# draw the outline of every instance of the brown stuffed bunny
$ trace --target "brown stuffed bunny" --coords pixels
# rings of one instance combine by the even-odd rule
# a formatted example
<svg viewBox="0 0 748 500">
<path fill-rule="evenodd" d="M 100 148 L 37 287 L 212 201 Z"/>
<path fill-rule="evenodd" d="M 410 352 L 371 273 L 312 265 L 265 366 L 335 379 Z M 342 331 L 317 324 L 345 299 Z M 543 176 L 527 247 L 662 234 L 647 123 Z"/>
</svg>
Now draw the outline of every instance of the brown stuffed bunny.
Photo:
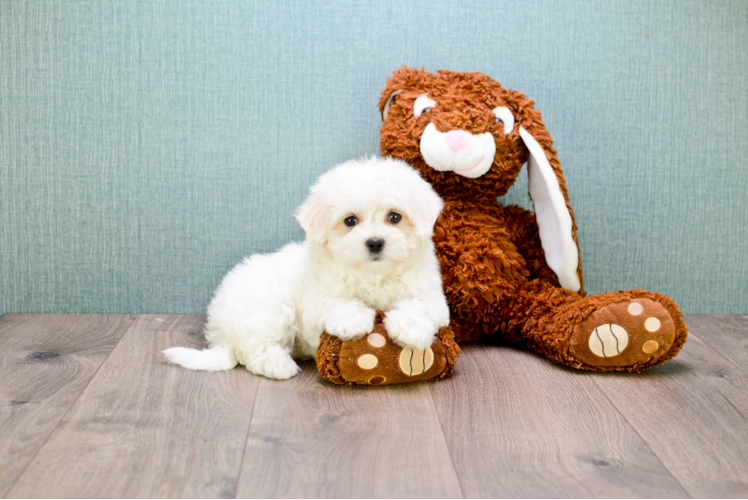
<svg viewBox="0 0 748 500">
<path fill-rule="evenodd" d="M 389 78 L 378 105 L 382 113 L 381 153 L 404 160 L 419 170 L 447 203 L 436 225 L 434 238 L 457 342 L 487 340 L 497 336 L 522 343 L 556 361 L 575 368 L 600 371 L 639 371 L 674 358 L 685 341 L 687 332 L 676 303 L 663 294 L 641 290 L 611 292 L 590 296 L 584 294 L 576 228 L 563 173 L 549 134 L 533 101 L 521 93 L 504 87 L 484 74 L 441 71 L 435 73 L 404 67 Z M 535 214 L 516 206 L 501 206 L 495 199 L 506 193 L 526 161 Z"/>
</svg>

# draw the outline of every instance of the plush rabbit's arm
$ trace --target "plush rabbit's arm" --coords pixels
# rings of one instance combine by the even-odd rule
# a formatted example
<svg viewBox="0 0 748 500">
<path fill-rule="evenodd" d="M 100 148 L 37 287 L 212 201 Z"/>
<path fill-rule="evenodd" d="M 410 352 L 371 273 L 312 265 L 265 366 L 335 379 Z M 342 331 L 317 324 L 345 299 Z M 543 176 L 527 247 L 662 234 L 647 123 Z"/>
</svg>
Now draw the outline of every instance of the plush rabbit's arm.
<svg viewBox="0 0 748 500">
<path fill-rule="evenodd" d="M 519 252 L 525 260 L 533 278 L 539 279 L 560 287 L 557 276 L 547 264 L 542 247 L 537 224 L 535 217 L 531 212 L 515 205 L 503 206 L 506 228 Z"/>
</svg>

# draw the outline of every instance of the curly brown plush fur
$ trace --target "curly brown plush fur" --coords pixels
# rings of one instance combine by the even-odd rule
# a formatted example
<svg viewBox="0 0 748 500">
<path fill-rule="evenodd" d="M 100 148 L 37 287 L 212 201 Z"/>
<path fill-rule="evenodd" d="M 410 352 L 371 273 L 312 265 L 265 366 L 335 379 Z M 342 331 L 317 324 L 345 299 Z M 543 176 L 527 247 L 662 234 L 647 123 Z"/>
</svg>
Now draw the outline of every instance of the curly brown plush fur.
<svg viewBox="0 0 748 500">
<path fill-rule="evenodd" d="M 600 371 L 639 371 L 672 358 L 685 342 L 687 331 L 677 304 L 667 296 L 643 290 L 620 291 L 587 296 L 583 289 L 581 259 L 575 269 L 581 286 L 576 293 L 562 288 L 554 271 L 547 265 L 534 214 L 516 206 L 502 206 L 495 200 L 509 189 L 531 154 L 520 135 L 520 125 L 540 144 L 557 180 L 571 218 L 571 238 L 578 247 L 577 230 L 562 169 L 552 140 L 533 101 L 520 92 L 504 88 L 496 81 L 482 73 L 432 72 L 404 67 L 389 78 L 378 104 L 383 115 L 381 149 L 383 154 L 404 160 L 419 170 L 445 200 L 445 207 L 436 225 L 434 240 L 442 268 L 444 287 L 450 306 L 453 328 L 458 342 L 503 338 L 521 343 L 559 363 L 576 368 Z M 459 129 L 474 134 L 490 132 L 496 142 L 496 153 L 490 169 L 480 177 L 472 179 L 450 171 L 438 171 L 428 165 L 421 152 L 421 137 L 430 122 L 442 133 Z M 492 111 L 497 105 L 509 108 L 516 121 L 512 130 L 507 133 Z M 425 94 L 437 103 L 417 117 L 413 110 L 415 99 Z"/>
</svg>

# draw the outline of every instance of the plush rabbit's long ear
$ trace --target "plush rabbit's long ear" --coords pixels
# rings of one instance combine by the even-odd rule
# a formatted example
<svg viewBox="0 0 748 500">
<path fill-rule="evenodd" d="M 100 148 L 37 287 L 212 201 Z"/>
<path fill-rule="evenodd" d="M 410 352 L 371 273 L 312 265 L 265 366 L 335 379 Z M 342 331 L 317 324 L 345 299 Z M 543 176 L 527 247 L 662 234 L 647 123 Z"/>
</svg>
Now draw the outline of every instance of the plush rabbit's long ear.
<svg viewBox="0 0 748 500">
<path fill-rule="evenodd" d="M 524 124 L 529 127 L 519 126 L 519 135 L 529 151 L 528 167 L 529 185 L 529 193 L 533 202 L 541 243 L 547 264 L 557 276 L 561 286 L 575 292 L 582 291 L 582 273 L 573 211 L 570 206 L 563 170 L 554 150 L 550 136 L 539 117 Z"/>
</svg>

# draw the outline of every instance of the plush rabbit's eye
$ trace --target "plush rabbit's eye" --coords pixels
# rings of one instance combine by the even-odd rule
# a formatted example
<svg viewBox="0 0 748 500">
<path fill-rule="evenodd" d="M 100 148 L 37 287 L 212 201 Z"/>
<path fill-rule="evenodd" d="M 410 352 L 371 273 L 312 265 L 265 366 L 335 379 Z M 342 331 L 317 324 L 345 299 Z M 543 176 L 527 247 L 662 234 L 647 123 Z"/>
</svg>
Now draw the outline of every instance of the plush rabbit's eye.
<svg viewBox="0 0 748 500">
<path fill-rule="evenodd" d="M 353 227 L 358 223 L 358 219 L 354 216 L 350 216 L 344 219 L 344 224 L 348 227 Z"/>
<path fill-rule="evenodd" d="M 414 114 L 416 117 L 420 116 L 425 112 L 429 112 L 436 105 L 435 101 L 429 98 L 427 94 L 423 94 L 416 99 L 414 103 Z"/>
<path fill-rule="evenodd" d="M 500 121 L 504 126 L 504 133 L 508 134 L 512 131 L 514 127 L 515 121 L 514 117 L 512 113 L 507 107 L 499 106 L 492 110 L 496 117 L 495 122 L 497 125 Z"/>
</svg>

